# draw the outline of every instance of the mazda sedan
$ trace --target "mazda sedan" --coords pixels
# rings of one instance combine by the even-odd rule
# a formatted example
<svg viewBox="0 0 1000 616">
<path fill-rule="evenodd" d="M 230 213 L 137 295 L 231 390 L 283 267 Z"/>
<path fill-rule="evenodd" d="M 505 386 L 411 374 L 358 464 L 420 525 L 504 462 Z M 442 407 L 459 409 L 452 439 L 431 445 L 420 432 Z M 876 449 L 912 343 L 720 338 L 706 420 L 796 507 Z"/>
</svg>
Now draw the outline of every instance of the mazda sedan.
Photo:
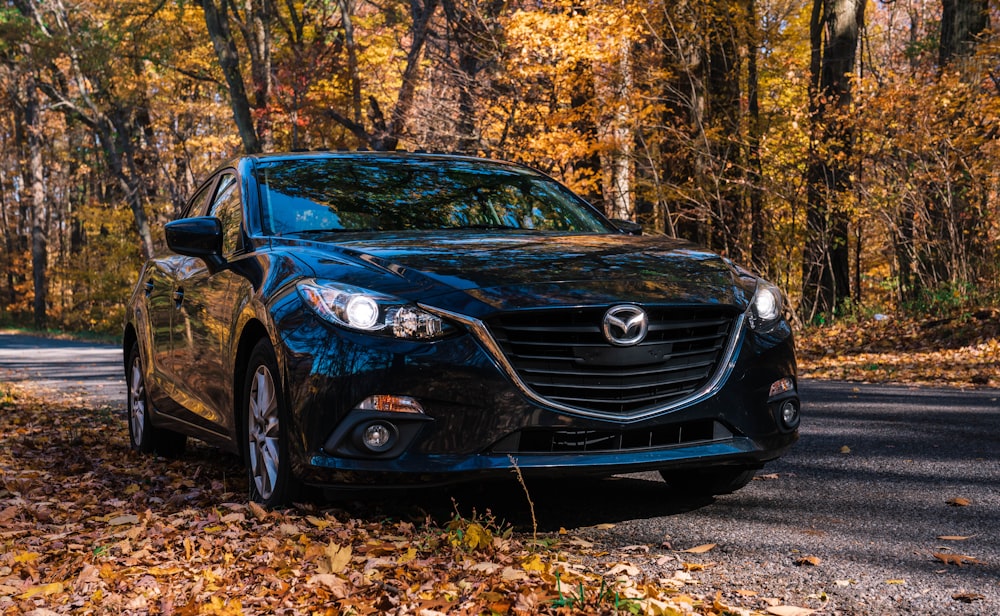
<svg viewBox="0 0 1000 616">
<path fill-rule="evenodd" d="M 167 249 L 144 264 L 129 303 L 123 335 L 131 447 L 176 457 L 190 436 L 241 455 L 247 467 L 250 498 L 267 506 L 287 504 L 304 485 L 334 487 L 420 485 L 509 475 L 516 468 L 526 475 L 612 474 L 656 469 L 678 491 L 725 494 L 743 486 L 764 463 L 781 455 L 798 438 L 799 406 L 792 335 L 778 288 L 726 259 L 680 240 L 640 235 L 638 226 L 610 221 L 558 182 L 523 166 L 471 157 L 393 153 L 297 153 L 241 157 L 222 166 L 195 193 L 181 216 L 165 226 Z"/>
</svg>

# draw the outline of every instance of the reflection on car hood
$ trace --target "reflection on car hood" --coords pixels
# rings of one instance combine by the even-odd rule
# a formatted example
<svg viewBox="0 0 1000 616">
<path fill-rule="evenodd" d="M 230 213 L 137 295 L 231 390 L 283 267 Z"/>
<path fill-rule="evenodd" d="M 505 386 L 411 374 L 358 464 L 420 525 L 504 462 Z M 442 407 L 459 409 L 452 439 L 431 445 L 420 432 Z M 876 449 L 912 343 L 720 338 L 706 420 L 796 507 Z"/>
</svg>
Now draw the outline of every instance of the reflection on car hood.
<svg viewBox="0 0 1000 616">
<path fill-rule="evenodd" d="M 451 231 L 439 233 L 370 235 L 352 237 L 336 236 L 326 246 L 350 260 L 358 260 L 408 281 L 420 289 L 418 301 L 456 291 L 503 310 L 540 305 L 574 305 L 603 302 L 657 302 L 741 304 L 734 283 L 734 271 L 727 262 L 714 253 L 701 250 L 689 243 L 660 236 L 562 235 L 503 233 L 476 233 Z"/>
</svg>

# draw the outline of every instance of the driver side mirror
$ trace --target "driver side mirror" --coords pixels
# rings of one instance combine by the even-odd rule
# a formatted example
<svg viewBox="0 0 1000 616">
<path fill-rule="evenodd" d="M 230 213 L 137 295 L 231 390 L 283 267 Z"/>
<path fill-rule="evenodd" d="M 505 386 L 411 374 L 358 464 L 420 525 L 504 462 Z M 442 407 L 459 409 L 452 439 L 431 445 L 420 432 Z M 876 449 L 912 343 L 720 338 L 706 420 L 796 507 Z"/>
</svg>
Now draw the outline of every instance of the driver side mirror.
<svg viewBox="0 0 1000 616">
<path fill-rule="evenodd" d="M 165 224 L 166 243 L 170 250 L 178 254 L 203 259 L 207 265 L 210 272 L 214 273 L 224 267 L 227 263 L 222 254 L 222 245 L 223 241 L 221 221 L 215 217 L 203 216 L 176 220 Z"/>
</svg>

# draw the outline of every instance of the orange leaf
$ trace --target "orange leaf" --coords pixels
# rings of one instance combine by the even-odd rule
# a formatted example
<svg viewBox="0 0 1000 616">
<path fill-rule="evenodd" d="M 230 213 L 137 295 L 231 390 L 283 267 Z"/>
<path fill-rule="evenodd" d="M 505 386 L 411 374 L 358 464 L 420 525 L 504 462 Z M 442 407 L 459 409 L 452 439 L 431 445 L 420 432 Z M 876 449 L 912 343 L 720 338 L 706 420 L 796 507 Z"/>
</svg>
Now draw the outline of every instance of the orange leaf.
<svg viewBox="0 0 1000 616">
<path fill-rule="evenodd" d="M 709 551 L 717 547 L 717 544 L 709 543 L 690 548 L 682 551 L 684 553 L 701 554 Z"/>
<path fill-rule="evenodd" d="M 960 567 L 964 564 L 977 564 L 979 561 L 973 557 L 962 555 L 954 554 L 934 553 L 933 556 L 946 564 L 956 565 Z"/>
</svg>

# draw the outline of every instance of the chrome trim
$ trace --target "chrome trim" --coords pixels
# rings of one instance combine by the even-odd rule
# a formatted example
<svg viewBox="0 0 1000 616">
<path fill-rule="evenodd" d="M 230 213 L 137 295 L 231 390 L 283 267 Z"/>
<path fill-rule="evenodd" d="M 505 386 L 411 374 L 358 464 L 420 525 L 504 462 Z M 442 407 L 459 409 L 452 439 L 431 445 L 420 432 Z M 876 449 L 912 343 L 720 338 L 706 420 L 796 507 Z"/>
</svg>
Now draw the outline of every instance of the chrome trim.
<svg viewBox="0 0 1000 616">
<path fill-rule="evenodd" d="M 635 422 L 695 404 L 717 393 L 736 365 L 736 352 L 745 335 L 746 313 L 740 314 L 734 321 L 734 327 L 715 373 L 703 387 L 689 396 L 663 406 L 627 414 L 615 414 L 598 412 L 569 406 L 546 399 L 535 392 L 522 380 L 506 357 L 498 343 L 494 340 L 484 322 L 475 318 L 423 304 L 417 304 L 420 308 L 444 318 L 459 322 L 470 329 L 499 368 L 526 397 L 539 404 L 572 415 L 605 420 Z"/>
</svg>

